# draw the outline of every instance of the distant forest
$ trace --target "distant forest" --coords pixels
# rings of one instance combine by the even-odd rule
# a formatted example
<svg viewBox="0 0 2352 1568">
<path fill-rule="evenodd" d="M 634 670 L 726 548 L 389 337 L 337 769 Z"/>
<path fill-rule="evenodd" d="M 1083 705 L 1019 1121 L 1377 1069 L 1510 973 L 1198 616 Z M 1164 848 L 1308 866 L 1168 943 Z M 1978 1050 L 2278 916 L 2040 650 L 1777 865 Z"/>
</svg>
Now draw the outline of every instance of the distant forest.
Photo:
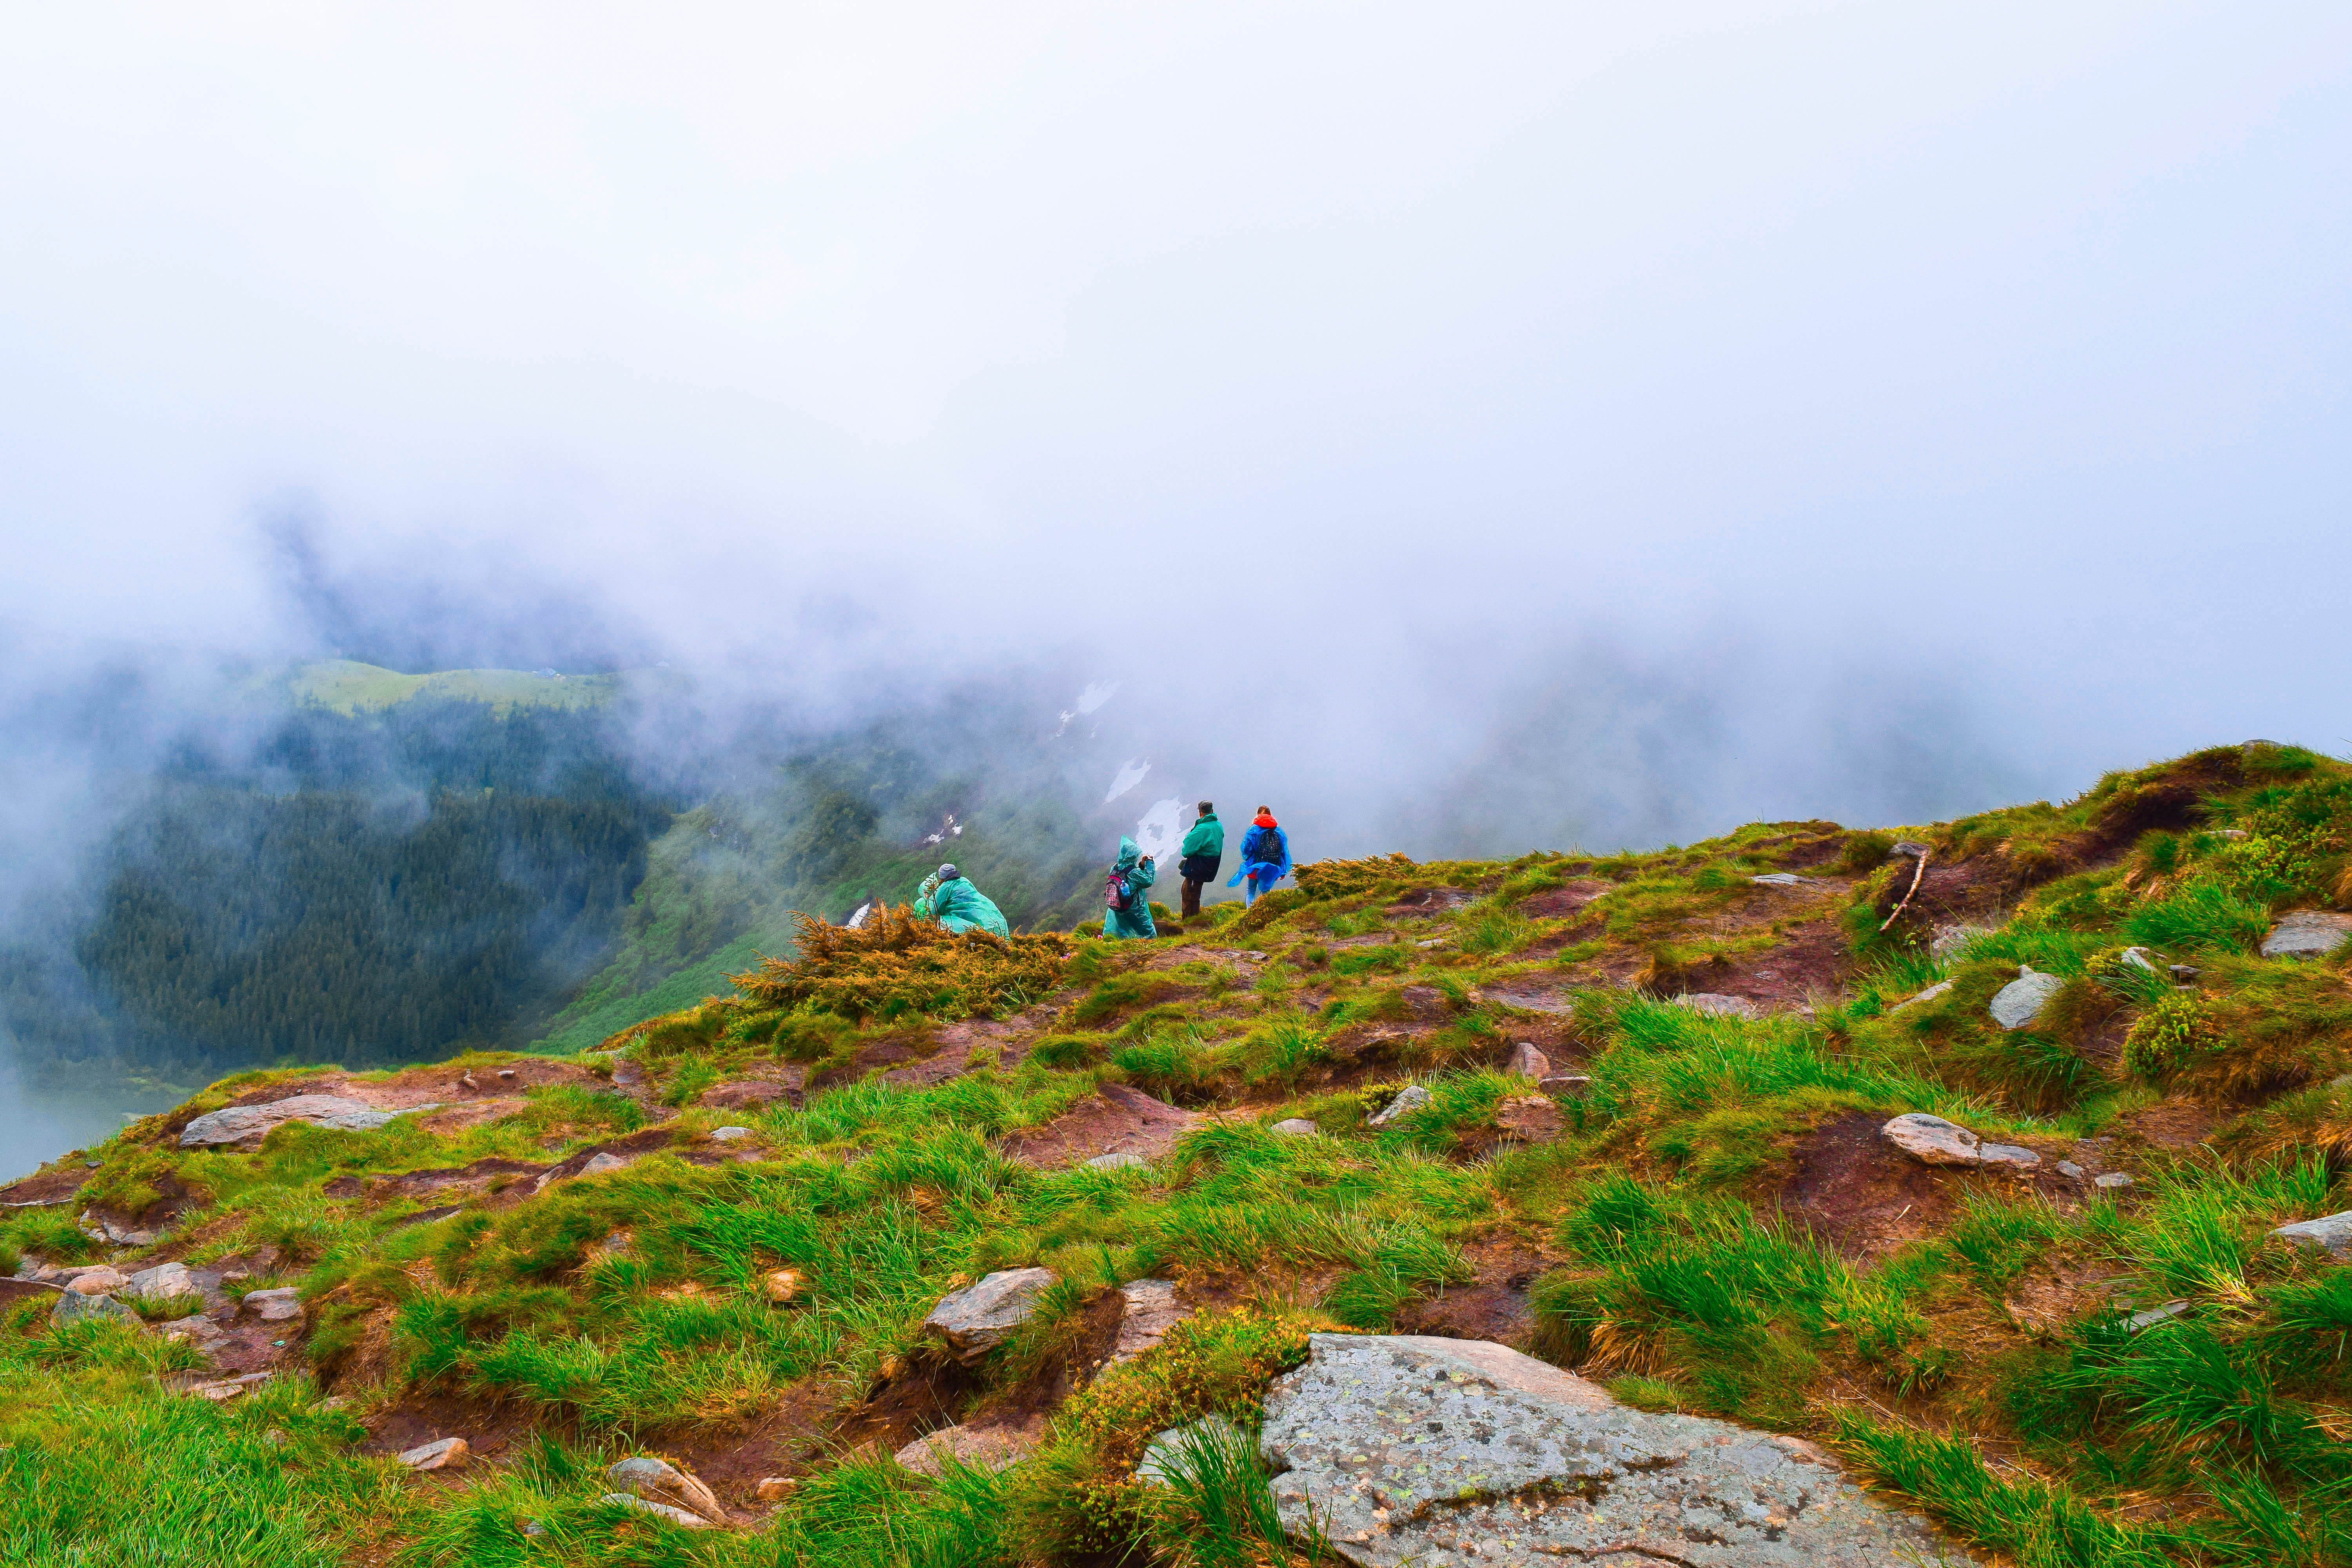
<svg viewBox="0 0 2352 1568">
<path fill-rule="evenodd" d="M 650 795 L 620 765 L 605 738 L 606 715 L 450 703 L 407 704 L 375 718 L 298 710 L 234 763 L 190 750 L 157 776 L 145 805 L 102 851 L 77 907 L 60 910 L 48 943 L 20 942 L 0 955 L 0 1016 L 17 1042 L 20 1068 L 43 1079 L 88 1081 L 93 1075 L 183 1088 L 246 1066 L 322 1060 L 361 1068 L 433 1058 L 467 1047 L 527 1044 L 613 949 L 652 841 L 680 803 Z"/>
</svg>

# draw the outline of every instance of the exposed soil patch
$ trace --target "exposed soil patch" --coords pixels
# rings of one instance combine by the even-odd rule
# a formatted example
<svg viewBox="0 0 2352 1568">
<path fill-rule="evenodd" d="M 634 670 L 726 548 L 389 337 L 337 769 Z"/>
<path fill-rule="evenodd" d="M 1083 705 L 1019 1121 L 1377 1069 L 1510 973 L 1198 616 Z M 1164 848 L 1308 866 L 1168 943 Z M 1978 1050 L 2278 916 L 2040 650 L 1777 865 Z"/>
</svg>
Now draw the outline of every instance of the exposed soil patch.
<svg viewBox="0 0 2352 1568">
<path fill-rule="evenodd" d="M 0 1188 L 0 1202 L 16 1207 L 66 1203 L 85 1184 L 89 1172 L 79 1163 L 30 1175 Z"/>
<path fill-rule="evenodd" d="M 53 1304 L 62 1290 L 58 1286 L 0 1277 L 0 1308 L 12 1307 L 21 1300 L 36 1299 Z"/>
<path fill-rule="evenodd" d="M 1834 920 L 1823 920 L 1788 929 L 1783 941 L 1771 949 L 1733 956 L 1710 965 L 1706 985 L 1687 988 L 1747 998 L 1769 1011 L 1794 1011 L 1815 996 L 1833 997 L 1841 993 L 1856 971 L 1842 929 Z"/>
<path fill-rule="evenodd" d="M 755 1496 L 759 1481 L 769 1477 L 799 1475 L 828 1449 L 824 1420 L 838 1402 L 840 1388 L 830 1382 L 809 1380 L 793 1385 L 755 1417 L 744 1421 L 698 1426 L 688 1441 L 661 1447 L 663 1455 L 705 1482 L 730 1510 L 753 1516 L 772 1509 Z"/>
<path fill-rule="evenodd" d="M 1895 1150 L 1878 1135 L 1885 1115 L 1859 1110 L 1817 1126 L 1796 1143 L 1792 1173 L 1777 1195 L 1780 1208 L 1828 1245 L 1855 1261 L 1874 1258 L 1940 1230 L 1958 1207 L 1950 1175 L 1937 1173 Z"/>
<path fill-rule="evenodd" d="M 1097 1091 L 1043 1128 L 1007 1135 L 1003 1146 L 1007 1157 L 1035 1168 L 1058 1168 L 1112 1152 L 1131 1153 L 1150 1161 L 1170 1152 L 1182 1133 L 1203 1120 L 1200 1114 L 1172 1107 L 1125 1084 L 1103 1084 Z"/>
<path fill-rule="evenodd" d="M 2037 1337 L 2055 1337 L 2080 1318 L 2108 1304 L 2117 1275 L 2084 1262 L 2059 1260 L 2053 1268 L 2047 1262 L 2036 1266 L 2014 1282 L 2001 1307 L 2020 1329 Z"/>
<path fill-rule="evenodd" d="M 1176 1274 L 1179 1300 L 1202 1316 L 1264 1302 L 1305 1306 L 1318 1305 L 1349 1269 L 1333 1264 L 1306 1264 L 1271 1259 L 1251 1270 L 1181 1268 Z"/>
<path fill-rule="evenodd" d="M 927 1432 L 955 1424 L 960 1414 L 984 1385 L 982 1373 L 943 1356 L 908 1360 L 895 1375 L 872 1391 L 865 1399 L 845 1409 L 832 1429 L 832 1443 L 845 1451 L 870 1444 L 893 1452 Z"/>
<path fill-rule="evenodd" d="M 358 1447 L 362 1453 L 373 1456 L 393 1455 L 451 1436 L 466 1438 L 472 1459 L 498 1461 L 509 1448 L 531 1436 L 537 1426 L 519 1405 L 492 1402 L 440 1393 L 415 1394 L 367 1417 L 368 1435 Z"/>
<path fill-rule="evenodd" d="M 1899 922 L 1902 929 L 1916 932 L 1923 946 L 1938 925 L 1996 926 L 2003 922 L 2011 891 L 2011 881 L 2001 867 L 1987 857 L 1956 863 L 1932 857 Z M 1900 903 L 1911 886 L 1911 872 L 1906 868 L 1879 898 L 1874 911 L 1883 922 Z"/>
<path fill-rule="evenodd" d="M 1596 899 L 1611 890 L 1614 884 L 1597 879 L 1583 879 L 1568 882 L 1558 888 L 1538 893 L 1521 900 L 1518 906 L 1520 914 L 1535 919 L 1565 919 L 1577 913 Z"/>
<path fill-rule="evenodd" d="M 499 1156 L 482 1159 L 464 1167 L 427 1169 L 381 1177 L 339 1176 L 326 1183 L 322 1189 L 326 1195 L 338 1198 L 363 1196 L 372 1204 L 386 1204 L 404 1198 L 437 1197 L 487 1192 L 500 1175 L 509 1178 L 507 1186 L 522 1178 L 534 1179 L 549 1167 Z"/>
<path fill-rule="evenodd" d="M 2173 1098 L 2123 1117 L 2110 1126 L 2111 1132 L 2159 1149 L 2191 1149 L 2204 1142 L 2220 1119 L 2214 1112 L 2190 1100 Z"/>
<path fill-rule="evenodd" d="M 1486 1002 L 1523 1011 L 1560 1016 L 1573 1015 L 1574 995 L 1567 986 L 1538 979 L 1520 979 L 1505 982 L 1481 989 L 1479 994 Z"/>
<path fill-rule="evenodd" d="M 775 1077 L 734 1080 L 708 1089 L 699 1098 L 698 1103 L 705 1107 L 722 1110 L 757 1111 L 780 1101 L 796 1108 L 802 1105 L 806 1069 L 802 1064 L 785 1064 Z"/>
<path fill-rule="evenodd" d="M 1395 1316 L 1395 1332 L 1470 1340 L 1488 1340 L 1527 1350 L 1536 1325 L 1528 1297 L 1533 1283 L 1553 1265 L 1540 1255 L 1510 1243 L 1485 1243 L 1465 1247 L 1465 1259 L 1477 1273 L 1472 1284 L 1443 1288 L 1433 1296 L 1409 1303 Z"/>
<path fill-rule="evenodd" d="M 1424 919 L 1449 912 L 1471 902 L 1475 895 L 1450 886 L 1412 890 L 1403 895 L 1386 909 L 1386 914 L 1392 918 Z"/>
</svg>

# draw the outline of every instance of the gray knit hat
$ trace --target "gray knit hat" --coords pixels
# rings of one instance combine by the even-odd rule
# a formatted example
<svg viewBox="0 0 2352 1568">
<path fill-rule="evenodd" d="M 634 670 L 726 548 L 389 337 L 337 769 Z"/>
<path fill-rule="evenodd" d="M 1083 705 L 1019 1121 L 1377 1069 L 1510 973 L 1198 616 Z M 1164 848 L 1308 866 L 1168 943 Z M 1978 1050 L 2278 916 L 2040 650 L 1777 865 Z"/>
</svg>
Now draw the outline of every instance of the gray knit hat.
<svg viewBox="0 0 2352 1568">
<path fill-rule="evenodd" d="M 957 879 L 961 876 L 956 865 L 950 863 L 941 865 L 938 874 L 942 882 Z"/>
</svg>

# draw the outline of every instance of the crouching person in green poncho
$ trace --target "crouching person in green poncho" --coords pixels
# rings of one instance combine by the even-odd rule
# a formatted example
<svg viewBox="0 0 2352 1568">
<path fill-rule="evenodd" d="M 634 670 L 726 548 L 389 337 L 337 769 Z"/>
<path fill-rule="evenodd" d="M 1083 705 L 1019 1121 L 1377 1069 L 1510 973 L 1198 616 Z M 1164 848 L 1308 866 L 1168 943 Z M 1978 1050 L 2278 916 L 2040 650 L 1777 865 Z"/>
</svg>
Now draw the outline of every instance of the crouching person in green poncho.
<svg viewBox="0 0 2352 1568">
<path fill-rule="evenodd" d="M 960 934 L 981 930 L 1002 939 L 1010 939 L 1009 925 L 995 903 L 977 890 L 953 864 L 944 864 L 920 885 L 912 910 L 918 918 L 934 919 L 949 931 Z"/>
<path fill-rule="evenodd" d="M 1143 856 L 1131 837 L 1121 837 L 1118 859 L 1107 878 L 1103 935 L 1113 938 L 1152 938 L 1158 935 L 1146 893 L 1157 878 L 1154 858 Z"/>
</svg>

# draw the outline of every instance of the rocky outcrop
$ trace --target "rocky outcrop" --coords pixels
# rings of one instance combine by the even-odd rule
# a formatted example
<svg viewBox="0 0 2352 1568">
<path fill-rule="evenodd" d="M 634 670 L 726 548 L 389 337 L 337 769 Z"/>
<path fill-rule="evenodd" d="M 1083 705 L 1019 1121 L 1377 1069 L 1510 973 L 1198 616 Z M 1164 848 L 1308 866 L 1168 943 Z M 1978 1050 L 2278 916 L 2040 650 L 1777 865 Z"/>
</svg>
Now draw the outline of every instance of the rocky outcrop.
<svg viewBox="0 0 2352 1568">
<path fill-rule="evenodd" d="M 2332 952 L 2352 939 L 2352 915 L 2303 910 L 2284 916 L 2261 944 L 2260 952 L 2263 957 L 2319 956 Z"/>
<path fill-rule="evenodd" d="M 194 1118 L 182 1130 L 180 1146 L 194 1148 L 233 1144 L 261 1138 L 277 1127 L 291 1121 L 348 1131 L 369 1131 L 387 1124 L 398 1112 L 379 1110 L 359 1100 L 335 1095 L 304 1094 L 264 1104 L 229 1107 Z M 433 1106 L 419 1106 L 416 1110 L 437 1109 Z"/>
<path fill-rule="evenodd" d="M 1297 1536 L 1319 1523 L 1341 1559 L 1369 1568 L 1455 1568 L 1584 1562 L 1621 1568 L 1878 1568 L 1937 1559 L 1940 1543 L 1927 1522 L 1875 1500 L 1846 1479 L 1833 1458 L 1812 1445 L 1713 1420 L 1641 1412 L 1618 1405 L 1599 1386 L 1496 1343 L 1421 1337 L 1313 1334 L 1308 1363 L 1269 1385 L 1261 1441 L 1282 1523 Z M 1940 1560 L 1954 1565 L 1976 1561 L 1945 1547 Z"/>
<path fill-rule="evenodd" d="M 1147 1278 L 1122 1285 L 1123 1311 L 1110 1363 L 1115 1364 L 1128 1361 L 1159 1346 L 1170 1330 L 1191 1316 L 1192 1311 L 1179 1300 L 1174 1282 Z"/>
<path fill-rule="evenodd" d="M 2005 1030 L 2013 1031 L 2031 1026 L 2052 997 L 2063 987 L 2063 980 L 2056 975 L 2038 972 L 2021 964 L 2019 978 L 2004 986 L 1992 998 L 1989 1010 L 1992 1019 Z"/>
<path fill-rule="evenodd" d="M 266 1321 L 283 1321 L 299 1318 L 302 1310 L 298 1289 L 293 1286 L 249 1291 L 242 1298 L 241 1308 Z"/>
<path fill-rule="evenodd" d="M 463 1436 L 452 1436 L 440 1439 L 404 1451 L 397 1456 L 397 1462 L 412 1470 L 429 1471 L 464 1468 L 469 1456 L 471 1447 Z"/>
<path fill-rule="evenodd" d="M 1937 1166 L 2030 1169 L 2040 1165 L 2041 1155 L 2021 1146 L 1986 1143 L 1977 1133 L 1938 1117 L 1924 1113 L 1910 1113 L 1894 1118 L 1881 1128 L 1881 1137 L 1922 1163 Z"/>
<path fill-rule="evenodd" d="M 1058 1279 L 1052 1270 L 1037 1267 L 993 1272 L 971 1286 L 944 1297 L 925 1321 L 924 1328 L 942 1339 L 957 1360 L 967 1364 L 978 1362 L 1034 1316 L 1043 1291 Z"/>
<path fill-rule="evenodd" d="M 1043 1436 L 1044 1422 L 1040 1418 L 1026 1423 L 973 1426 L 955 1426 L 936 1430 L 898 1450 L 895 1458 L 905 1469 L 937 1478 L 951 1463 L 973 1468 L 1000 1471 L 1020 1462 L 1034 1450 Z"/>
</svg>

